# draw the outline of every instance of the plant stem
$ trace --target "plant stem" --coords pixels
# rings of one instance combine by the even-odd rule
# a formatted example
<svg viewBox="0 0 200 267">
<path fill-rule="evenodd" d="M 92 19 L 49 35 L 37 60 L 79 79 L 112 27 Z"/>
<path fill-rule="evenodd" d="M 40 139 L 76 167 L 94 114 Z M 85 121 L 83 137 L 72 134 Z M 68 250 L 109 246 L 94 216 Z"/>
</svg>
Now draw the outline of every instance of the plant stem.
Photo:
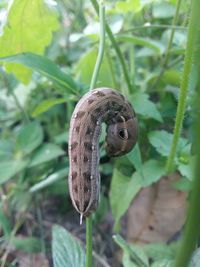
<svg viewBox="0 0 200 267">
<path fill-rule="evenodd" d="M 172 45 L 173 40 L 176 29 L 177 29 L 176 26 L 178 20 L 179 14 L 181 3 L 182 0 L 178 0 L 176 7 L 175 15 L 174 15 L 172 24 L 171 28 L 171 32 L 169 40 L 166 51 L 164 57 L 164 58 L 161 64 L 162 66 L 161 70 L 152 86 L 151 85 L 151 89 L 156 88 L 162 77 L 168 65 L 169 58 L 170 56 L 170 52 Z"/>
<path fill-rule="evenodd" d="M 200 191 L 200 181 L 199 177 L 200 173 L 200 144 L 199 140 L 200 132 L 200 115 L 198 112 L 197 116 L 196 123 L 194 131 L 195 135 L 194 145 L 197 152 L 196 164 L 194 174 L 193 189 L 191 195 L 190 205 L 189 205 L 187 217 L 187 221 L 180 250 L 177 256 L 174 267 L 184 267 L 188 266 L 188 263 L 195 248 L 199 239 L 200 235 L 199 217 L 200 197 L 199 193 Z M 198 89 L 198 93 L 196 99 L 196 104 L 197 110 L 199 110 L 200 96 L 200 80 L 199 78 Z"/>
<path fill-rule="evenodd" d="M 100 1 L 99 4 L 100 8 L 99 9 L 100 29 L 100 36 L 99 49 L 97 58 L 93 73 L 90 85 L 90 90 L 94 89 L 97 79 L 98 74 L 99 72 L 103 57 L 104 53 L 105 43 L 105 7 L 103 1 Z"/>
<path fill-rule="evenodd" d="M 170 52 L 172 45 L 173 40 L 176 28 L 172 28 L 171 31 L 171 32 L 168 44 L 165 55 L 163 62 L 163 67 L 165 68 L 167 65 L 169 60 Z M 176 26 L 178 19 L 181 3 L 182 0 L 178 0 L 176 7 L 176 11 L 175 14 L 173 18 L 172 26 Z"/>
<path fill-rule="evenodd" d="M 178 140 L 180 136 L 185 109 L 186 102 L 187 90 L 189 82 L 189 77 L 191 69 L 192 63 L 193 49 L 195 36 L 194 38 L 194 32 L 196 21 L 195 19 L 194 21 L 194 5 L 192 4 L 191 18 L 190 19 L 188 28 L 187 41 L 186 49 L 185 54 L 185 58 L 182 77 L 180 88 L 179 98 L 176 116 L 175 122 L 175 126 L 173 136 L 172 144 L 171 144 L 169 156 L 167 160 L 166 167 L 166 171 L 168 172 L 172 171 L 173 167 L 174 157 L 175 157 Z"/>
<path fill-rule="evenodd" d="M 92 267 L 92 218 L 91 216 L 87 218 L 86 219 L 86 267 Z"/>
<path fill-rule="evenodd" d="M 132 88 L 128 73 L 126 66 L 126 64 L 123 57 L 122 53 L 118 45 L 110 28 L 108 24 L 106 22 L 105 25 L 106 31 L 116 53 L 118 57 L 119 61 L 121 65 L 125 80 L 126 81 L 129 92 L 130 93 L 132 92 Z M 98 4 L 96 0 L 91 0 L 93 6 L 97 13 L 99 13 L 99 11 Z"/>
</svg>

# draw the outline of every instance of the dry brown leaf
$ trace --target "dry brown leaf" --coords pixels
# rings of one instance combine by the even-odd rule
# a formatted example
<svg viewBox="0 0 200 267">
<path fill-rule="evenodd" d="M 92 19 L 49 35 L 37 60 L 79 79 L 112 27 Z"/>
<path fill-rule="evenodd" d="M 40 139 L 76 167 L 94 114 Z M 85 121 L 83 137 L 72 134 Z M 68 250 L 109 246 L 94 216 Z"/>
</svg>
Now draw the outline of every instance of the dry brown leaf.
<svg viewBox="0 0 200 267">
<path fill-rule="evenodd" d="M 186 210 L 186 202 L 187 194 L 172 188 L 171 184 L 176 181 L 181 177 L 176 173 L 169 176 L 163 177 L 159 182 L 155 184 L 150 187 L 142 189 L 133 202 L 128 211 L 127 230 L 127 237 L 129 241 L 137 243 L 164 242 L 168 241 L 176 232 L 180 230 L 184 223 Z"/>
<path fill-rule="evenodd" d="M 50 267 L 49 263 L 47 259 L 43 253 L 29 254 L 21 252 L 17 253 L 18 263 L 19 261 L 19 267 L 27 267 L 31 266 L 38 267 Z"/>
</svg>

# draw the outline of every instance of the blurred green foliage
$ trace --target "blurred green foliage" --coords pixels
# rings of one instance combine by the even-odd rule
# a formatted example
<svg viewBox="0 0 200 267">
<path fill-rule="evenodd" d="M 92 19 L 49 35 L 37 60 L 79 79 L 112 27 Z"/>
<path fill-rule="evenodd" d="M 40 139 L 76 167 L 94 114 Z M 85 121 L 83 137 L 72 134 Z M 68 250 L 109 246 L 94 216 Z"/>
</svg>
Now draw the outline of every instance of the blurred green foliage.
<svg viewBox="0 0 200 267">
<path fill-rule="evenodd" d="M 0 6 L 1 29 L 0 44 L 0 181 L 1 186 L 0 197 L 0 222 L 3 232 L 2 242 L 11 242 L 16 248 L 25 250 L 27 243 L 31 243 L 29 252 L 42 249 L 36 238 L 28 237 L 23 241 L 8 237 L 18 223 L 19 217 L 27 212 L 34 212 L 36 205 L 35 198 L 46 200 L 55 195 L 63 200 L 66 214 L 72 208 L 67 189 L 68 161 L 67 153 L 69 122 L 72 112 L 77 101 L 88 89 L 97 55 L 98 41 L 98 19 L 90 1 L 74 0 L 76 1 L 60 0 L 56 2 L 39 0 L 33 1 L 15 1 L 8 7 L 7 1 L 1 1 Z M 126 156 L 112 160 L 106 157 L 101 138 L 101 159 L 102 195 L 99 209 L 95 218 L 97 224 L 102 221 L 111 206 L 112 212 L 115 222 L 115 230 L 120 230 L 120 220 L 139 190 L 158 181 L 165 174 L 164 166 L 168 155 L 171 142 L 186 40 L 187 19 L 190 5 L 189 1 L 183 1 L 176 28 L 171 26 L 176 7 L 176 0 L 156 1 L 125 0 L 127 1 L 106 1 L 106 19 L 124 56 L 133 90 L 126 95 L 135 109 L 139 122 L 139 137 L 138 146 Z M 175 160 L 176 168 L 182 177 L 175 186 L 184 191 L 189 191 L 191 187 L 193 161 L 195 156 L 191 156 L 192 132 L 191 126 L 193 119 L 191 112 L 193 96 L 198 74 L 192 69 L 183 130 L 184 138 L 180 138 Z M 104 59 L 97 82 L 98 86 L 112 87 L 124 92 L 123 88 L 127 88 L 118 59 L 108 38 L 107 39 Z M 118 243 L 124 251 L 123 266 L 131 266 L 130 250 L 136 250 L 135 254 L 140 254 L 139 248 L 128 248 L 119 238 Z M 172 29 L 175 31 L 167 65 L 162 65 Z M 55 240 L 62 237 L 62 229 L 54 228 L 54 232 L 59 230 L 59 236 L 54 236 Z M 167 266 L 162 263 L 152 266 Z M 108 176 L 113 182 L 107 182 Z M 58 207 L 58 213 L 64 211 Z M 141 256 L 145 262 L 147 256 Z M 55 266 L 61 266 L 56 260 Z"/>
</svg>

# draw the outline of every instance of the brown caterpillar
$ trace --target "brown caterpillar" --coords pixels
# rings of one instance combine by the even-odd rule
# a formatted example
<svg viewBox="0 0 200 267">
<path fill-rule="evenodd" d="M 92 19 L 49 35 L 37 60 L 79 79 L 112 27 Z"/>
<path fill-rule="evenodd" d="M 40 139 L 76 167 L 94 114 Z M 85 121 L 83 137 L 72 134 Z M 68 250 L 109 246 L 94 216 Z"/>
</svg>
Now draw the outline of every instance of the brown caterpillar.
<svg viewBox="0 0 200 267">
<path fill-rule="evenodd" d="M 69 158 L 70 162 L 69 179 L 68 178 L 70 195 L 74 206 L 81 216 L 81 223 L 83 216 L 89 216 L 97 207 L 99 199 L 100 184 L 99 163 L 99 139 L 101 131 L 101 126 L 104 121 L 107 124 L 106 149 L 107 154 L 111 156 L 120 156 L 126 154 L 133 148 L 137 141 L 138 131 L 138 125 L 134 110 L 131 105 L 122 94 L 115 90 L 108 88 L 97 88 L 84 95 L 77 104 L 71 118 L 69 136 Z"/>
</svg>

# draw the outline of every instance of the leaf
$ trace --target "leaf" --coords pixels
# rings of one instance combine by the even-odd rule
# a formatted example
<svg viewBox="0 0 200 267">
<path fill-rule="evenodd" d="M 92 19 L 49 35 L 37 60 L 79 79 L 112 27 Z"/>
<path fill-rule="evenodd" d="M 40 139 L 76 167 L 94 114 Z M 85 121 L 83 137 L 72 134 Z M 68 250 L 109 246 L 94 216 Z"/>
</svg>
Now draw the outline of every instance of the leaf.
<svg viewBox="0 0 200 267">
<path fill-rule="evenodd" d="M 29 167 L 32 167 L 40 164 L 43 163 L 47 162 L 53 159 L 57 158 L 65 153 L 60 147 L 56 145 L 51 143 L 47 143 L 47 144 L 42 145 L 34 154 L 30 163 Z"/>
<path fill-rule="evenodd" d="M 85 253 L 83 249 L 80 245 L 78 241 L 67 231 L 62 227 L 54 224 L 53 229 L 53 239 L 52 243 L 53 261 L 54 267 L 85 267 Z"/>
<path fill-rule="evenodd" d="M 139 114 L 145 117 L 145 119 L 150 118 L 152 118 L 160 122 L 162 122 L 163 121 L 159 111 L 157 110 L 156 106 L 153 102 L 148 99 L 148 95 L 144 93 L 140 92 L 136 92 L 138 93 L 133 94 L 130 98 L 135 110 L 137 114 Z"/>
<path fill-rule="evenodd" d="M 143 248 L 148 257 L 149 258 L 150 258 L 154 261 L 159 261 L 163 259 L 169 260 L 173 260 L 175 258 L 176 254 L 176 247 L 173 246 L 168 244 L 160 243 L 149 243 L 151 244 L 144 245 Z"/>
<path fill-rule="evenodd" d="M 59 26 L 57 13 L 51 8 L 42 0 L 37 0 L 33 1 L 29 0 L 15 0 L 10 6 L 6 23 L 3 29 L 3 33 L 0 38 L 0 57 L 4 57 L 21 53 L 26 52 L 31 52 L 39 54 L 43 54 L 47 45 L 49 45 L 52 39 L 52 32 L 57 30 Z M 20 66 L 17 64 L 5 64 L 6 68 L 9 72 L 14 72 L 16 77 L 25 83 L 27 83 L 31 76 L 31 72 L 24 67 Z"/>
<path fill-rule="evenodd" d="M 1 175 L 0 176 L 0 184 L 2 184 L 4 183 L 10 179 L 14 176 L 19 172 L 25 168 L 27 164 L 27 161 L 23 160 L 8 160 L 6 161 L 1 161 L 0 164 Z"/>
<path fill-rule="evenodd" d="M 42 143 L 43 139 L 43 132 L 42 128 L 39 123 L 35 122 L 33 122 L 21 127 L 23 128 L 20 129 L 20 130 L 16 140 L 16 149 L 20 151 L 25 155 L 30 153 L 34 150 Z"/>
<path fill-rule="evenodd" d="M 94 48 L 86 52 L 81 58 L 77 64 L 75 71 L 77 73 L 77 77 L 80 78 L 81 83 L 90 84 L 91 79 L 96 61 L 97 55 L 97 50 L 98 49 Z M 101 87 L 101 86 L 105 87 L 109 87 L 113 88 L 114 87 L 112 78 L 112 74 L 110 68 L 107 57 L 105 55 L 104 57 L 101 66 L 96 85 L 97 87 Z"/>
<path fill-rule="evenodd" d="M 31 115 L 34 117 L 36 117 L 42 113 L 46 112 L 48 110 L 52 107 L 58 104 L 63 103 L 67 101 L 65 98 L 62 98 L 58 99 L 51 99 L 45 100 L 38 105 L 32 113 Z"/>
<path fill-rule="evenodd" d="M 172 141 L 173 136 L 172 134 L 167 132 L 167 131 L 162 130 L 160 131 L 153 131 L 148 134 L 148 138 L 151 145 L 156 149 L 158 153 L 165 157 L 169 155 L 170 148 Z M 183 148 L 188 144 L 188 141 L 186 139 L 182 138 L 180 138 L 178 143 L 177 152 L 178 153 L 180 153 Z"/>
<path fill-rule="evenodd" d="M 124 239 L 120 236 L 118 235 L 114 235 L 116 236 L 113 236 L 114 241 L 122 248 L 123 252 L 123 266 L 126 267 L 136 267 L 140 266 L 147 267 L 149 266 L 148 261 L 148 259 L 141 247 L 130 245 L 126 243 Z"/>
<path fill-rule="evenodd" d="M 15 246 L 16 249 L 21 250 L 27 253 L 40 252 L 41 250 L 41 244 L 40 240 L 34 237 L 12 237 L 11 240 L 11 244 Z"/>
<path fill-rule="evenodd" d="M 151 185 L 153 183 L 158 181 L 165 173 L 165 165 L 160 162 L 156 160 L 149 160 L 142 165 L 142 169 L 141 169 L 143 177 L 142 184 L 145 187 Z"/>
<path fill-rule="evenodd" d="M 174 261 L 165 259 L 164 259 L 157 261 L 152 264 L 151 267 L 173 267 L 174 265 Z"/>
<path fill-rule="evenodd" d="M 59 171 L 54 173 L 50 175 L 45 179 L 43 180 L 31 187 L 29 191 L 32 193 L 40 190 L 48 186 L 53 184 L 54 183 L 67 176 L 68 172 L 68 168 L 63 168 L 65 169 L 59 170 Z"/>
<path fill-rule="evenodd" d="M 131 202 L 141 188 L 141 176 L 137 173 L 133 174 L 130 178 L 124 175 L 115 168 L 114 171 L 111 184 L 110 195 L 110 202 L 112 210 L 112 213 L 115 219 L 115 227 L 114 225 L 115 230 L 117 229 L 119 222 L 120 219 L 124 214 L 128 208 Z"/>
<path fill-rule="evenodd" d="M 129 160 L 134 166 L 136 170 L 140 170 L 142 167 L 142 165 L 141 152 L 138 144 L 136 144 L 136 145 L 132 151 L 127 154 L 127 157 Z"/>
<path fill-rule="evenodd" d="M 4 234 L 7 238 L 10 236 L 11 230 L 11 225 L 9 220 L 5 214 L 3 207 L 3 203 L 0 203 L 0 226 L 2 227 Z"/>
<path fill-rule="evenodd" d="M 166 19 L 167 18 L 173 17 L 175 13 L 175 6 L 170 4 L 166 2 L 163 2 L 159 3 L 155 3 L 153 6 L 152 13 L 154 18 Z"/>
<path fill-rule="evenodd" d="M 127 42 L 135 44 L 135 45 L 147 47 L 156 51 L 156 52 L 161 54 L 164 50 L 164 47 L 160 42 L 153 40 L 145 38 L 133 36 L 127 35 L 120 35 L 116 37 L 116 40 L 122 42 Z"/>
<path fill-rule="evenodd" d="M 60 89 L 62 93 L 67 93 L 66 89 L 70 91 L 71 92 L 76 92 L 77 86 L 73 79 L 72 80 L 71 76 L 66 73 L 62 72 L 57 65 L 47 58 L 43 56 L 38 55 L 31 53 L 25 53 L 21 54 L 0 58 L 0 62 L 5 62 L 18 63 L 23 65 L 36 71 L 50 79 L 50 80 L 56 84 L 58 84 Z"/>
<path fill-rule="evenodd" d="M 181 73 L 176 70 L 170 69 L 172 70 L 165 71 L 162 76 L 161 80 L 166 84 L 169 85 L 169 84 L 173 86 L 179 87 L 180 86 L 181 74 Z"/>
<path fill-rule="evenodd" d="M 133 13 L 134 11 L 134 13 L 139 12 L 142 8 L 141 1 L 139 0 L 128 0 L 124 1 L 118 1 L 116 5 L 116 7 L 117 11 L 121 13 L 125 13 L 125 14 L 129 12 Z"/>
<path fill-rule="evenodd" d="M 127 214 L 127 237 L 130 242 L 146 244 L 156 242 L 163 243 L 167 242 L 171 238 L 180 231 L 181 228 L 184 224 L 187 205 L 187 193 L 181 192 L 174 189 L 172 185 L 175 182 L 180 179 L 180 176 L 176 173 L 164 177 L 157 183 L 149 187 L 142 189 L 136 197 L 129 208 Z"/>
</svg>

